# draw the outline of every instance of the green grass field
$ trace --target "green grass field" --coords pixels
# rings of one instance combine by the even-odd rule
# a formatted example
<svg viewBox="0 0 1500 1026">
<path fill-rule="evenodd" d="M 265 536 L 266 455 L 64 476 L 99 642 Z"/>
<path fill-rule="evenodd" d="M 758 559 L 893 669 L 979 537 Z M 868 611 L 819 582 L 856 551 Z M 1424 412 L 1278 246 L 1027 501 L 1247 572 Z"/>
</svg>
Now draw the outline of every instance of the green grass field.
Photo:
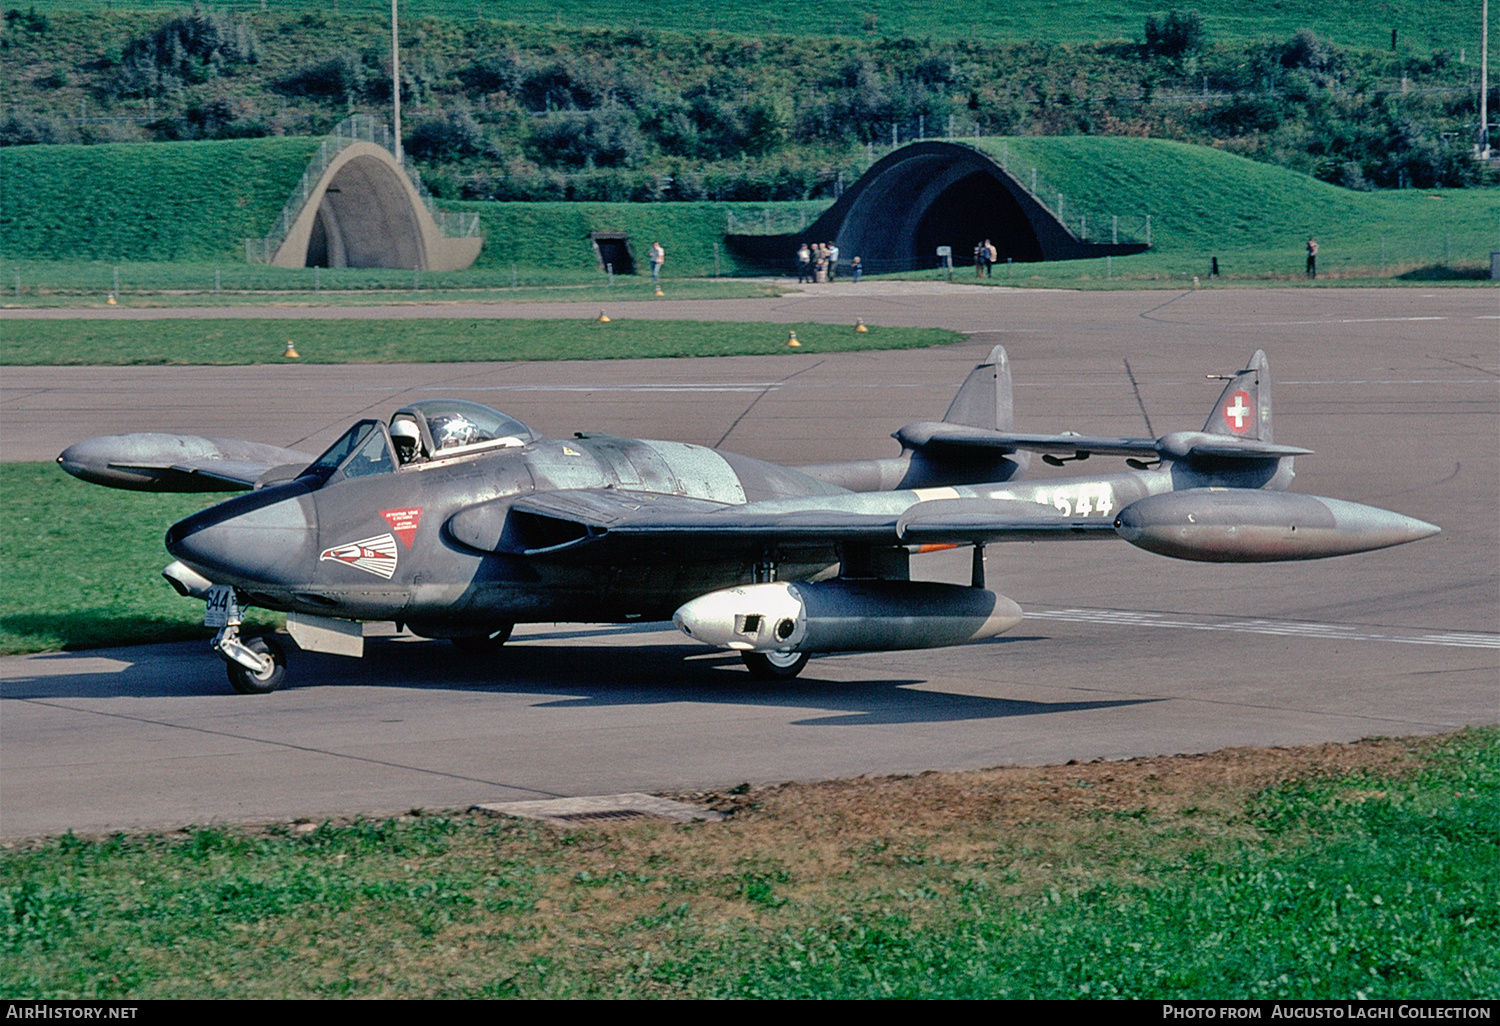
<svg viewBox="0 0 1500 1026">
<path fill-rule="evenodd" d="M 101 488 L 73 479 L 52 463 L 38 464 L 0 464 L 0 492 L 17 511 L 15 529 L 0 536 L 0 560 L 7 569 L 0 576 L 0 654 L 204 638 L 212 633 L 202 627 L 203 604 L 178 596 L 158 573 L 171 561 L 162 541 L 169 525 L 225 496 L 159 495 Z M 276 620 L 257 611 L 256 623 L 271 624 Z"/>
<path fill-rule="evenodd" d="M 963 40 L 972 38 L 1003 41 L 1040 38 L 1068 42 L 1140 37 L 1145 18 L 1173 6 L 1148 0 L 1121 0 L 1103 4 L 1074 0 L 1028 0 L 976 8 L 931 0 L 870 0 L 857 6 L 815 6 L 801 10 L 763 0 L 705 9 L 686 0 L 615 0 L 606 6 L 578 0 L 408 0 L 402 6 L 402 18 L 483 18 L 529 24 L 629 28 L 680 31 L 686 27 L 744 34 L 880 36 Z M 1307 26 L 1345 46 L 1388 48 L 1392 28 L 1399 30 L 1398 45 L 1420 51 L 1444 48 L 1478 54 L 1479 13 L 1477 4 L 1445 0 L 1388 0 L 1375 8 L 1349 0 L 1281 0 L 1272 4 L 1244 5 L 1221 0 L 1199 0 L 1188 6 L 1202 12 L 1213 39 L 1285 38 Z M 181 6 L 176 0 L 37 0 L 33 7 L 40 12 L 71 11 L 173 10 Z M 341 13 L 388 16 L 389 6 L 380 0 L 340 0 Z M 261 0 L 223 0 L 214 7 L 253 13 L 263 10 Z M 278 4 L 276 8 L 328 13 L 328 2 Z"/>
<path fill-rule="evenodd" d="M 147 321 L 55 320 L 7 320 L 0 346 L 0 365 L 204 365 L 235 365 L 284 362 L 285 345 L 291 341 L 303 363 L 518 361 L 712 356 L 916 348 L 961 341 L 962 334 L 942 329 L 877 328 L 858 334 L 849 326 L 803 323 L 786 325 L 722 322 L 619 320 L 604 324 L 591 320 L 544 321 L 425 319 L 399 320 L 191 320 Z M 797 333 L 800 349 L 787 348 L 789 330 Z"/>
<path fill-rule="evenodd" d="M 55 839 L 0 849 L 0 996 L 6 999 L 632 997 L 755 998 L 1495 999 L 1500 993 L 1500 848 L 1500 732 L 1484 728 L 1442 738 L 1067 766 L 774 787 L 705 797 L 736 812 L 728 822 L 678 827 L 649 823 L 564 832 L 463 814 L 411 815 L 396 821 L 189 829 L 164 836 Z"/>
</svg>

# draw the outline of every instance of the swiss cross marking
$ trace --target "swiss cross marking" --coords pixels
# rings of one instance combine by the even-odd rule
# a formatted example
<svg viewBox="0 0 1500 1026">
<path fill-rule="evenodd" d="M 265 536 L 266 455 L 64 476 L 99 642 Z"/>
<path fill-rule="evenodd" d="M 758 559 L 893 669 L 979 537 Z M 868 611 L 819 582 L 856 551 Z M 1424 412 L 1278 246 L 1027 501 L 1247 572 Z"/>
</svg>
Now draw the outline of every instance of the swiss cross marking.
<svg viewBox="0 0 1500 1026">
<path fill-rule="evenodd" d="M 1227 424 L 1235 434 L 1244 434 L 1249 428 L 1254 411 L 1249 402 L 1250 398 L 1247 392 L 1242 390 L 1234 392 L 1228 404 L 1223 411 L 1223 415 Z"/>
</svg>

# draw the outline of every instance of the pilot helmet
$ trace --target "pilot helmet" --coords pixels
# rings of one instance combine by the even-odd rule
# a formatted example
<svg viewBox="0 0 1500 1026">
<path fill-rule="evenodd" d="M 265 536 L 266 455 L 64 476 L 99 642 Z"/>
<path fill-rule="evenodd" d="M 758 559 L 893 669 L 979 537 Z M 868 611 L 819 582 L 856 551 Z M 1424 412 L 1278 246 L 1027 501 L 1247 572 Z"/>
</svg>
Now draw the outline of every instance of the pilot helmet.
<svg viewBox="0 0 1500 1026">
<path fill-rule="evenodd" d="M 433 417 L 428 422 L 436 447 L 440 450 L 469 444 L 477 439 L 477 427 L 460 413 Z"/>
<path fill-rule="evenodd" d="M 391 425 L 390 432 L 392 439 L 403 459 L 408 458 L 415 452 L 420 442 L 420 431 L 416 424 L 408 418 L 395 420 Z"/>
</svg>

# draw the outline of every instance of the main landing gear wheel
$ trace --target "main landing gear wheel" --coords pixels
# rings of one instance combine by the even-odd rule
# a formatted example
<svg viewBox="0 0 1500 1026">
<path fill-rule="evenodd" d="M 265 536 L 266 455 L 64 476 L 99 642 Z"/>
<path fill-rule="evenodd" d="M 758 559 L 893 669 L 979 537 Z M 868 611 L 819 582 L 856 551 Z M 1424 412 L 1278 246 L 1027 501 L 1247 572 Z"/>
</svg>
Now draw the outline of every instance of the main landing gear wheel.
<svg viewBox="0 0 1500 1026">
<path fill-rule="evenodd" d="M 242 694 L 267 694 L 275 691 L 283 681 L 286 671 L 286 656 L 283 648 L 274 638 L 256 637 L 244 641 L 245 647 L 259 654 L 270 657 L 271 667 L 263 673 L 257 673 L 231 660 L 226 667 L 229 680 L 236 691 Z"/>
<path fill-rule="evenodd" d="M 789 680 L 796 677 L 809 662 L 809 653 L 751 652 L 741 652 L 741 658 L 751 675 L 757 679 L 770 681 Z"/>
<path fill-rule="evenodd" d="M 451 638 L 451 642 L 460 652 L 470 655 L 480 655 L 498 650 L 510 637 L 515 624 L 503 624 L 486 634 L 482 634 Z"/>
</svg>

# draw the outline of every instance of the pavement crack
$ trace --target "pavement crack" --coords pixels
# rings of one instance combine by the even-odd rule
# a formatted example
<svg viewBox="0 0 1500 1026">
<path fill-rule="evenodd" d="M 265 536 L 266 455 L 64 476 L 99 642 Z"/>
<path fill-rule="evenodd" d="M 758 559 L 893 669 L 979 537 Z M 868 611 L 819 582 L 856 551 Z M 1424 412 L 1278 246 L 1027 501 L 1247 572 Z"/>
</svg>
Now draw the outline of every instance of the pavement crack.
<svg viewBox="0 0 1500 1026">
<path fill-rule="evenodd" d="M 336 752 L 327 749 L 202 727 L 197 727 L 156 719 L 85 708 L 37 699 L 22 699 L 29 704 L 71 712 L 81 712 L 96 716 L 270 746 L 275 748 L 331 757 L 385 768 L 403 770 L 427 776 L 508 789 L 551 798 L 568 797 L 561 794 L 524 786 L 385 760 Z"/>
<path fill-rule="evenodd" d="M 765 386 L 735 419 L 712 448 L 719 449 L 744 419 L 758 404 L 767 395 L 794 378 L 811 371 L 822 365 L 826 361 L 820 360 L 783 378 L 772 384 Z"/>
</svg>

